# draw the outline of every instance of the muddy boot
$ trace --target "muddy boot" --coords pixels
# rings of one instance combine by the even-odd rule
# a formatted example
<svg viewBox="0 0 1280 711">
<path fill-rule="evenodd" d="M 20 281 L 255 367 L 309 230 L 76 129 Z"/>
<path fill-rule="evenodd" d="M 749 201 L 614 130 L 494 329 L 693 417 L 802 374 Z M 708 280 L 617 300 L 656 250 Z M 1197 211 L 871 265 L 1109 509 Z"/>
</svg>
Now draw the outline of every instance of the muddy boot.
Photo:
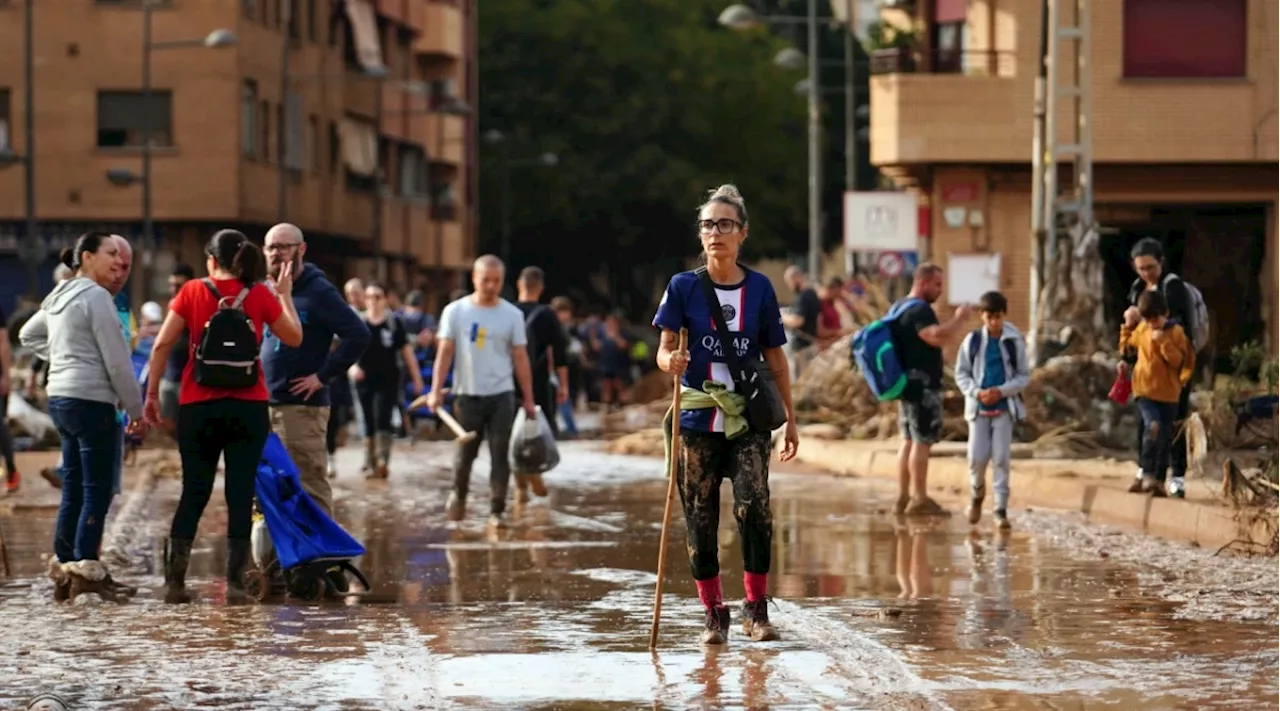
<svg viewBox="0 0 1280 711">
<path fill-rule="evenodd" d="M 900 515 L 904 514 L 910 502 L 909 496 L 904 494 L 899 496 L 894 505 L 893 512 L 896 515 Z"/>
<path fill-rule="evenodd" d="M 545 498 L 548 494 L 548 490 L 545 484 L 541 473 L 526 474 L 526 480 L 530 489 L 534 495 L 540 498 Z"/>
<path fill-rule="evenodd" d="M 63 572 L 67 574 L 70 580 L 69 600 L 74 601 L 79 595 L 87 593 L 96 593 L 103 601 L 122 603 L 126 600 L 123 596 L 119 596 L 110 588 L 106 585 L 107 573 L 105 566 L 99 561 L 93 560 L 83 560 L 66 563 L 62 565 Z"/>
<path fill-rule="evenodd" d="M 1002 509 L 999 509 L 994 512 L 994 517 L 996 525 L 999 530 L 1006 531 L 1011 530 L 1011 524 L 1008 518 L 1006 510 Z"/>
<path fill-rule="evenodd" d="M 446 506 L 447 516 L 450 521 L 457 522 L 462 520 L 465 515 L 465 500 L 458 496 L 457 492 L 455 491 L 450 493 Z"/>
<path fill-rule="evenodd" d="M 62 486 L 62 479 L 58 469 L 47 467 L 40 470 L 40 475 L 55 489 L 61 490 Z"/>
<path fill-rule="evenodd" d="M 248 601 L 248 595 L 245 587 L 244 574 L 250 558 L 250 541 L 245 539 L 228 539 L 226 571 L 226 599 L 228 603 L 239 603 Z"/>
<path fill-rule="evenodd" d="M 1139 468 L 1134 480 L 1128 489 L 1128 493 L 1144 493 L 1143 485 L 1144 479 L 1143 469 Z"/>
<path fill-rule="evenodd" d="M 969 506 L 966 511 L 968 522 L 972 525 L 978 524 L 981 519 L 984 496 L 982 493 L 977 493 L 972 496 Z"/>
<path fill-rule="evenodd" d="M 722 605 L 714 609 L 707 608 L 705 626 L 700 636 L 700 644 L 705 645 L 723 645 L 727 643 L 728 632 L 731 622 L 729 609 Z"/>
<path fill-rule="evenodd" d="M 108 572 L 103 582 L 106 587 L 119 597 L 131 598 L 137 595 L 137 588 L 114 580 Z"/>
<path fill-rule="evenodd" d="M 769 621 L 767 610 L 768 598 L 763 598 L 753 602 L 744 600 L 743 607 L 743 632 L 754 641 L 773 641 L 779 639 L 779 635 Z"/>
<path fill-rule="evenodd" d="M 1157 479 L 1151 476 L 1144 476 L 1140 482 L 1140 491 L 1143 493 L 1148 493 L 1155 497 L 1165 497 L 1166 495 L 1164 482 Z"/>
<path fill-rule="evenodd" d="M 364 440 L 364 463 L 361 470 L 362 474 L 367 478 L 373 478 L 376 476 L 377 452 L 376 450 L 377 444 L 375 437 L 366 437 Z"/>
<path fill-rule="evenodd" d="M 377 456 L 376 470 L 378 478 L 387 479 L 389 472 L 389 463 L 392 451 L 393 440 L 391 433 L 379 432 L 377 436 L 377 445 L 378 449 Z"/>
<path fill-rule="evenodd" d="M 529 483 L 526 476 L 522 474 L 515 474 L 516 489 L 515 496 L 515 503 L 518 505 L 523 505 L 529 502 Z"/>
<path fill-rule="evenodd" d="M 191 602 L 191 597 L 185 587 L 185 577 L 189 564 L 193 539 L 169 538 L 166 543 L 165 554 L 165 602 L 171 604 L 182 604 Z"/>
<path fill-rule="evenodd" d="M 63 571 L 61 562 L 54 556 L 50 556 L 48 560 L 49 569 L 48 574 L 54 585 L 54 593 L 53 597 L 55 602 L 67 602 L 70 598 L 71 578 Z"/>
<path fill-rule="evenodd" d="M 950 513 L 930 497 L 926 496 L 919 498 L 913 497 L 907 507 L 904 513 L 909 516 L 949 516 Z"/>
</svg>

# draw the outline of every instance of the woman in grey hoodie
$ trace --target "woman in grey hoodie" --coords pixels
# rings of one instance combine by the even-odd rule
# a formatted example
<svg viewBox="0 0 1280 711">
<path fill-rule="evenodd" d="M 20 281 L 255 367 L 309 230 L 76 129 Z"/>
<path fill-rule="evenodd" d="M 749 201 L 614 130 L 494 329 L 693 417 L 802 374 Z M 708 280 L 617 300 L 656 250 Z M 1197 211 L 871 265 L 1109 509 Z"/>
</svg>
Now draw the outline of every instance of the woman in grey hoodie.
<svg viewBox="0 0 1280 711">
<path fill-rule="evenodd" d="M 105 286 L 122 266 L 119 242 L 109 233 L 89 232 L 79 237 L 74 248 L 63 251 L 62 262 L 78 274 L 59 285 L 42 301 L 41 309 L 21 328 L 20 341 L 48 363 L 47 387 L 49 411 L 61 438 L 63 469 L 62 499 L 57 518 L 54 544 L 57 566 L 50 570 L 55 583 L 55 600 L 66 600 L 81 592 L 96 592 L 105 599 L 118 601 L 128 590 L 114 582 L 98 558 L 106 516 L 112 498 L 113 472 L 117 436 L 116 403 L 120 404 L 135 422 L 142 421 L 142 399 L 113 299 Z"/>
</svg>

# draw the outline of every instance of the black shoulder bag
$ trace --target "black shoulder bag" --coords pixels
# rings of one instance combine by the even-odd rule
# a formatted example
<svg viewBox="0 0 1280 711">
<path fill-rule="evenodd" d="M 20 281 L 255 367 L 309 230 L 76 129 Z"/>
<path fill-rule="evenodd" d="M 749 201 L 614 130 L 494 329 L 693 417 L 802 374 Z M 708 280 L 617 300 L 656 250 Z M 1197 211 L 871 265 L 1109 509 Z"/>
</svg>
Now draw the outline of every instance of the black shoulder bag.
<svg viewBox="0 0 1280 711">
<path fill-rule="evenodd" d="M 746 399 L 746 418 L 752 429 L 761 432 L 771 432 L 787 423 L 787 412 L 773 374 L 762 360 L 753 360 L 743 363 L 739 359 L 714 286 L 705 267 L 696 271 L 702 290 L 712 316 L 726 364 L 735 383 L 737 391 Z"/>
</svg>

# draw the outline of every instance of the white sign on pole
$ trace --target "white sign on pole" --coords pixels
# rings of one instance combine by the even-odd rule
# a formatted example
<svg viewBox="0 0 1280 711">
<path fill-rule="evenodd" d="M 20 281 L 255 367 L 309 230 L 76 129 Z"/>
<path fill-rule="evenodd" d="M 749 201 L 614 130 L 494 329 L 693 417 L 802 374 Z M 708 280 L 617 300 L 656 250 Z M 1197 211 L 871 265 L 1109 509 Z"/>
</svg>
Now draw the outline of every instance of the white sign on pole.
<svg viewBox="0 0 1280 711">
<path fill-rule="evenodd" d="M 1001 264 L 1001 253 L 948 253 L 945 279 L 947 290 L 947 301 L 948 305 L 976 304 L 985 292 L 1000 290 Z"/>
<path fill-rule="evenodd" d="M 918 244 L 918 203 L 915 194 L 900 192 L 877 191 L 846 191 L 844 195 L 844 246 L 847 251 L 916 251 Z"/>
</svg>

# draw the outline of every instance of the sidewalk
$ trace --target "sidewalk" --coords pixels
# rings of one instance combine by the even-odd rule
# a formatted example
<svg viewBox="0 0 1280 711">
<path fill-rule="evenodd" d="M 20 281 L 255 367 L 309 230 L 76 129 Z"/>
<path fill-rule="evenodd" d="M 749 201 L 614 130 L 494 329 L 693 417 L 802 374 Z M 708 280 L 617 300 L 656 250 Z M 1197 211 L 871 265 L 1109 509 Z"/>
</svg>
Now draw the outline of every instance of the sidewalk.
<svg viewBox="0 0 1280 711">
<path fill-rule="evenodd" d="M 1127 493 L 1135 473 L 1135 463 L 1107 459 L 1031 459 L 1029 448 L 1015 446 L 1011 480 L 1011 512 L 1030 506 L 1080 511 L 1096 522 L 1121 525 L 1166 538 L 1184 540 L 1215 549 L 1237 540 L 1269 541 L 1266 524 L 1245 525 L 1235 522 L 1232 510 L 1216 499 L 1217 478 L 1188 480 L 1188 497 L 1185 501 Z M 897 480 L 897 440 L 869 441 L 805 439 L 796 459 L 840 475 Z M 964 443 L 942 443 L 934 447 L 929 477 L 931 495 L 954 502 L 957 516 L 968 496 L 969 476 Z M 1273 512 L 1270 523 L 1273 528 L 1276 524 Z"/>
</svg>

